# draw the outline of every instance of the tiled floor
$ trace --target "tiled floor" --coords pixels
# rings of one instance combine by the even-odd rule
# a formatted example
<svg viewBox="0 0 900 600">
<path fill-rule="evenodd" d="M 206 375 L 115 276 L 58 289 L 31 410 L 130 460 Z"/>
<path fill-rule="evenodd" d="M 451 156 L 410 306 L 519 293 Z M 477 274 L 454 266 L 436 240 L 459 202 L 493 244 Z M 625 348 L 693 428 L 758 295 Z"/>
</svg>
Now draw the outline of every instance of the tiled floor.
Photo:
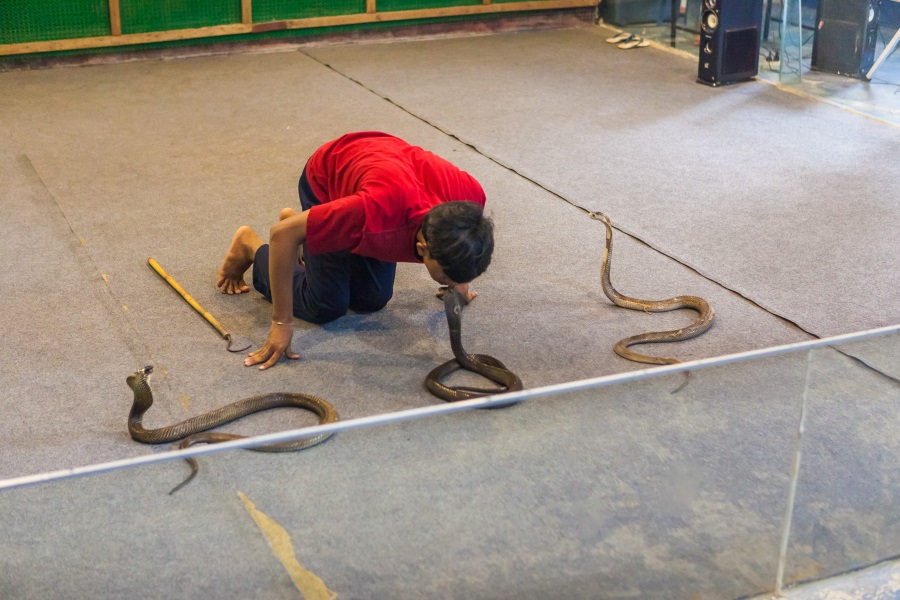
<svg viewBox="0 0 900 600">
<path fill-rule="evenodd" d="M 782 590 L 780 597 L 769 594 L 758 596 L 752 600 L 768 600 L 776 598 L 791 600 L 895 600 L 900 597 L 900 561 L 891 561 L 842 576 Z"/>
</svg>

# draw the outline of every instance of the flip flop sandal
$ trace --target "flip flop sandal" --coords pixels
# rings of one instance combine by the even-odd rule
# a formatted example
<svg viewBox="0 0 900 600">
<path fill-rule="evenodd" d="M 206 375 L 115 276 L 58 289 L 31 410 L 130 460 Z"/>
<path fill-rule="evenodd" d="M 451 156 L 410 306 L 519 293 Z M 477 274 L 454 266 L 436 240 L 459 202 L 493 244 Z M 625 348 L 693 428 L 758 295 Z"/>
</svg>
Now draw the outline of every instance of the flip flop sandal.
<svg viewBox="0 0 900 600">
<path fill-rule="evenodd" d="M 631 34 L 626 32 L 622 32 L 615 36 L 604 40 L 608 43 L 616 44 L 627 41 L 633 38 L 635 34 Z"/>
<path fill-rule="evenodd" d="M 649 41 L 644 40 L 640 37 L 636 37 L 625 42 L 618 44 L 617 47 L 621 49 L 629 49 L 637 47 L 646 47 L 650 45 Z"/>
</svg>

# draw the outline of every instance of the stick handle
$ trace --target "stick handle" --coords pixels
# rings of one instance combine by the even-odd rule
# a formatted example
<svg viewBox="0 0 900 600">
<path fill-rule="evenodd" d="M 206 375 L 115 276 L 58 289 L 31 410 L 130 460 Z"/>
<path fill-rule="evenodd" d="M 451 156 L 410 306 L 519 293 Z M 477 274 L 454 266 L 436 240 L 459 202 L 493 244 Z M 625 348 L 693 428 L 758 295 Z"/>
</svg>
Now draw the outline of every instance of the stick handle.
<svg viewBox="0 0 900 600">
<path fill-rule="evenodd" d="M 176 291 L 202 316 L 214 327 L 221 336 L 227 340 L 230 339 L 230 335 L 214 317 L 208 312 L 192 297 L 151 257 L 147 261 L 153 269 Z"/>
</svg>

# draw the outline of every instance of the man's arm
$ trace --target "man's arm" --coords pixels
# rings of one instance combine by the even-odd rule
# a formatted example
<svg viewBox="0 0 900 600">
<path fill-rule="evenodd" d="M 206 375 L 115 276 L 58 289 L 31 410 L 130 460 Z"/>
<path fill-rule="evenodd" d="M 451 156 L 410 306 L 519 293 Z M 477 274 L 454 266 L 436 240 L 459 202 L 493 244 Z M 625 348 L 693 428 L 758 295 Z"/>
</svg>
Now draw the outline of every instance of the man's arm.
<svg viewBox="0 0 900 600">
<path fill-rule="evenodd" d="M 291 344 L 293 329 L 293 278 L 299 247 L 306 238 L 307 229 L 308 211 L 303 212 L 279 221 L 270 229 L 269 252 L 269 273 L 273 307 L 271 328 L 266 343 L 258 350 L 251 353 L 245 361 L 247 366 L 263 363 L 259 368 L 266 369 L 276 364 L 282 355 L 294 360 L 299 359 L 299 354 L 292 351 Z"/>
</svg>

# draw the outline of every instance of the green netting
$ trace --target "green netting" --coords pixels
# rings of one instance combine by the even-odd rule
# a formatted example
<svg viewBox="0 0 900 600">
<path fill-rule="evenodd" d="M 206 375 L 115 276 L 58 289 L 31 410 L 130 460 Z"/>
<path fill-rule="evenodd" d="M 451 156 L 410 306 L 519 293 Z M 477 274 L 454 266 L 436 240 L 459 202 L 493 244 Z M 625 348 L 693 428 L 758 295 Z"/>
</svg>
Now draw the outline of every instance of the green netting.
<svg viewBox="0 0 900 600">
<path fill-rule="evenodd" d="M 292 19 L 353 14 L 366 13 L 366 0 L 334 0 L 330 1 L 314 0 L 254 0 L 252 6 L 254 22 L 262 22 Z"/>
<path fill-rule="evenodd" d="M 482 4 L 481 0 L 378 0 L 377 5 L 378 12 L 385 12 L 434 8 L 443 8 L 457 6 L 480 5 Z"/>
<path fill-rule="evenodd" d="M 0 0 L 0 44 L 8 44 L 110 35 L 108 0 Z"/>
<path fill-rule="evenodd" d="M 0 0 L 0 44 L 69 39 L 110 35 L 108 0 Z M 119 0 L 123 34 L 174 30 L 241 23 L 241 0 Z M 253 34 L 232 35 L 143 44 L 49 52 L 15 56 L 0 56 L 0 65 L 11 65 L 34 58 L 125 52 L 166 48 L 286 38 L 308 38 L 324 34 L 394 28 L 470 19 L 474 17 L 459 16 L 421 19 L 413 21 L 392 21 L 340 26 L 285 30 Z M 365 13 L 366 0 L 253 0 L 253 22 L 260 23 L 290 19 L 358 14 Z M 378 12 L 387 12 L 446 7 L 480 5 L 482 0 L 377 0 Z M 480 20 L 495 18 L 496 15 L 487 14 L 476 17 Z M 518 2 L 522 0 L 492 0 L 496 3 Z"/>
<path fill-rule="evenodd" d="M 123 34 L 184 29 L 239 23 L 241 22 L 241 6 L 238 0 L 120 0 L 120 6 Z"/>
<path fill-rule="evenodd" d="M 445 23 L 471 20 L 472 17 L 456 17 L 434 18 L 400 21 L 368 23 L 364 24 L 285 30 L 255 34 L 232 35 L 124 46 L 83 49 L 68 51 L 60 51 L 8 56 L 0 56 L 0 71 L 5 66 L 9 68 L 31 64 L 35 59 L 56 58 L 71 56 L 97 55 L 174 48 L 190 46 L 196 47 L 215 44 L 240 43 L 269 40 L 287 39 L 300 42 L 317 36 L 396 28 L 410 26 L 422 26 L 434 23 Z M 480 21 L 501 18 L 501 15 L 489 15 L 477 17 Z"/>
</svg>

